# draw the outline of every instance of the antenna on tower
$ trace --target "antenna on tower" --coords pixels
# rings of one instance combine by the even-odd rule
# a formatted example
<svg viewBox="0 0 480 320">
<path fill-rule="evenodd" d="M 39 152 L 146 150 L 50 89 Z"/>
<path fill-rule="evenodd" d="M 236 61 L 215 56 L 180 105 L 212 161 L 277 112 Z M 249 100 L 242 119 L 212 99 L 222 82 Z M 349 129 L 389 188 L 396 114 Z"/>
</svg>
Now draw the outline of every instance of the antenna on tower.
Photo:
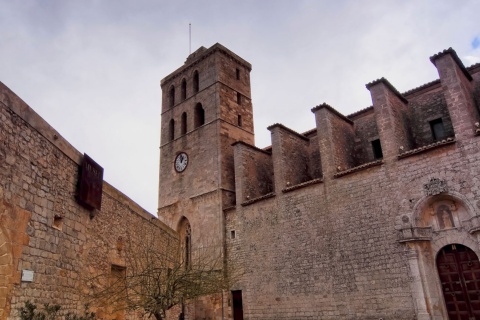
<svg viewBox="0 0 480 320">
<path fill-rule="evenodd" d="M 189 23 L 189 54 L 191 54 L 191 23 Z"/>
</svg>

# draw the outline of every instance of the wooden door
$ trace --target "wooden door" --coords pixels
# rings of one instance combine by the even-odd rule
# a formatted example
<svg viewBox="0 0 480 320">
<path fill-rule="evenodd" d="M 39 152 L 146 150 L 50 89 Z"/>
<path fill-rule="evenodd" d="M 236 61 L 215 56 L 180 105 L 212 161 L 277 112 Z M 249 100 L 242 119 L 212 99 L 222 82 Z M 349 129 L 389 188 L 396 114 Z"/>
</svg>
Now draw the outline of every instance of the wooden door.
<svg viewBox="0 0 480 320">
<path fill-rule="evenodd" d="M 477 256 L 472 250 L 465 246 L 458 244 L 453 244 L 445 247 L 440 251 L 437 257 L 437 267 L 442 287 L 444 298 L 450 320 L 471 320 L 480 319 L 480 264 Z"/>
</svg>

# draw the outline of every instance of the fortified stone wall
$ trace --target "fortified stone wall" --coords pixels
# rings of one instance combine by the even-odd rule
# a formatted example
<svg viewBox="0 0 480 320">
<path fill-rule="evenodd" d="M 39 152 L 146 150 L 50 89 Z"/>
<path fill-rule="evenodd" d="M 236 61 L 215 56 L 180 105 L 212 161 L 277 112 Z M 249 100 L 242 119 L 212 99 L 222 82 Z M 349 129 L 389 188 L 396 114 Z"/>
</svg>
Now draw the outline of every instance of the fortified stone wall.
<svg viewBox="0 0 480 320">
<path fill-rule="evenodd" d="M 82 155 L 76 150 L 27 105 L 4 85 L 0 82 L 0 242 L 0 319 L 18 319 L 18 309 L 28 300 L 40 305 L 47 303 L 61 305 L 64 311 L 78 312 L 83 310 L 83 305 L 87 300 L 86 296 L 96 284 L 87 280 L 95 275 L 102 274 L 109 275 L 116 270 L 122 270 L 129 265 L 124 249 L 128 242 L 142 243 L 146 237 L 155 237 L 158 246 L 151 248 L 164 253 L 166 257 L 171 254 L 178 254 L 178 239 L 175 233 L 123 194 L 104 181 L 101 210 L 87 210 L 76 202 L 77 183 Z M 92 307 L 98 313 L 99 319 L 109 319 L 136 318 L 133 314 L 115 313 L 113 306 L 100 307 L 93 302 Z M 33 271 L 33 281 L 22 281 L 22 272 Z"/>
<path fill-rule="evenodd" d="M 278 135 L 279 124 L 272 132 L 272 147 L 267 149 L 271 154 L 275 191 L 267 197 L 258 190 L 248 190 L 248 194 L 260 195 L 254 199 L 246 197 L 246 186 L 253 187 L 251 174 L 263 167 L 252 168 L 252 161 L 246 161 L 254 149 L 240 143 L 234 144 L 237 201 L 236 206 L 225 210 L 226 222 L 225 232 L 228 262 L 244 270 L 244 276 L 232 289 L 242 291 L 244 318 L 250 319 L 447 319 L 448 315 L 436 266 L 436 258 L 439 251 L 448 244 L 464 244 L 479 255 L 480 187 L 476 177 L 480 174 L 480 131 L 478 121 L 480 65 L 465 68 L 453 50 L 449 49 L 430 58 L 439 71 L 440 80 L 401 94 L 383 78 L 366 85 L 372 96 L 373 106 L 347 117 L 343 116 L 326 104 L 312 109 L 316 117 L 317 129 L 304 134 L 302 139 L 291 139 L 291 135 Z M 308 157 L 305 144 L 318 143 L 323 177 L 291 185 L 286 177 L 293 171 L 302 174 L 303 162 L 295 152 L 300 150 Z M 431 121 L 441 118 L 445 135 L 434 140 Z M 375 159 L 371 141 L 380 139 L 383 158 Z"/>
</svg>

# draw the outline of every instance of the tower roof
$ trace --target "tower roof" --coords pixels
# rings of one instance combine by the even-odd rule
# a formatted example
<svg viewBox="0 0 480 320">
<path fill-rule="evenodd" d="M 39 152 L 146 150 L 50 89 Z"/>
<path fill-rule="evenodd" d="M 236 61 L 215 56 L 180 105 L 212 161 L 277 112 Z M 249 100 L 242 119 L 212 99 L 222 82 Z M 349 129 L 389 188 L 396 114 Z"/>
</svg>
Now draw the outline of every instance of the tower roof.
<svg viewBox="0 0 480 320">
<path fill-rule="evenodd" d="M 208 49 L 202 46 L 188 56 L 183 66 L 182 66 L 171 73 L 161 80 L 161 85 L 171 80 L 177 76 L 185 70 L 195 65 L 212 54 L 217 52 L 221 52 L 228 56 L 244 67 L 251 71 L 252 67 L 251 64 L 224 46 L 219 43 L 217 43 L 208 48 Z"/>
</svg>

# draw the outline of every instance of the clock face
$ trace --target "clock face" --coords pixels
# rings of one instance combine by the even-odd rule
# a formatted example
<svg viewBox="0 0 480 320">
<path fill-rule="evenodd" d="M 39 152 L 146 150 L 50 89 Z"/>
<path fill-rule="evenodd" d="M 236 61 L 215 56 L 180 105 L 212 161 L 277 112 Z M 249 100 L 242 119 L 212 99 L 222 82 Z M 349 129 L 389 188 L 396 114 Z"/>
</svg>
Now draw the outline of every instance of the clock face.
<svg viewBox="0 0 480 320">
<path fill-rule="evenodd" d="M 182 152 L 181 152 L 176 156 L 175 160 L 174 165 L 176 171 L 179 172 L 183 172 L 186 168 L 188 164 L 188 157 L 186 153 Z"/>
</svg>

